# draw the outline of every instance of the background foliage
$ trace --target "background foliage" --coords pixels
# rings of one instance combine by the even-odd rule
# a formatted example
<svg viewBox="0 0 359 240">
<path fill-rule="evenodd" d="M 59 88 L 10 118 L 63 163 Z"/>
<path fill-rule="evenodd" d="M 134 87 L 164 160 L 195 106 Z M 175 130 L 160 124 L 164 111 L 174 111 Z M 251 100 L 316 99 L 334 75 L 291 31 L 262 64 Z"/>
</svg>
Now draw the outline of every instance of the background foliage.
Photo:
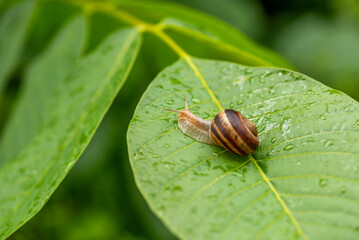
<svg viewBox="0 0 359 240">
<path fill-rule="evenodd" d="M 90 144 L 73 169 L 40 213 L 27 223 L 10 237 L 14 239 L 167 239 L 174 238 L 149 210 L 135 187 L 128 160 L 125 131 L 133 114 L 134 109 L 147 85 L 163 67 L 174 61 L 176 56 L 157 39 L 145 33 L 143 46 L 128 80 L 105 117 Z M 357 41 L 359 33 L 359 19 L 358 6 L 356 0 L 306 1 L 272 1 L 260 0 L 190 1 L 176 1 L 209 13 L 223 19 L 263 45 L 275 49 L 288 59 L 300 71 L 359 100 L 359 76 L 358 72 L 359 52 Z M 12 110 L 22 86 L 21 77 L 25 75 L 28 64 L 49 46 L 49 42 L 67 21 L 77 13 L 76 9 L 67 4 L 55 3 L 43 3 L 37 8 L 26 30 L 28 34 L 20 61 L 13 72 L 11 81 L 4 87 L 6 91 L 0 104 L 1 112 L 0 132 Z M 90 39 L 86 44 L 86 52 L 93 50 L 106 34 L 116 28 L 116 22 L 101 14 L 94 14 L 91 19 Z M 200 56 L 206 51 L 197 44 L 193 48 L 187 43 L 187 48 Z M 4 12 L 13 1 L 1 1 L 0 13 Z M 154 57 L 153 51 L 161 52 L 160 57 Z M 307 48 L 311 49 L 311 55 L 305 54 Z M 42 20 L 51 18 L 51 22 Z"/>
</svg>

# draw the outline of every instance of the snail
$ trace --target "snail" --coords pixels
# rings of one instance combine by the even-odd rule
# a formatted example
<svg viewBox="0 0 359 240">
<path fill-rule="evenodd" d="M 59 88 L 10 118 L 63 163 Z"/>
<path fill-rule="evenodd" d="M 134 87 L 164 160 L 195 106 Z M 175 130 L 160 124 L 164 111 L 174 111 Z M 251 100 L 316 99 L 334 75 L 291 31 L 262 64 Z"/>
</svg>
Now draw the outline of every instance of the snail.
<svg viewBox="0 0 359 240">
<path fill-rule="evenodd" d="M 251 121 L 243 116 L 235 110 L 230 109 L 226 109 L 217 114 L 212 121 L 203 119 L 200 118 L 191 112 L 188 107 L 187 99 L 185 96 L 185 110 L 164 109 L 168 111 L 179 113 L 178 124 L 182 132 L 196 140 L 202 142 L 209 144 L 221 146 L 230 151 L 241 156 L 248 155 L 254 152 L 259 144 L 259 140 L 256 125 Z"/>
</svg>

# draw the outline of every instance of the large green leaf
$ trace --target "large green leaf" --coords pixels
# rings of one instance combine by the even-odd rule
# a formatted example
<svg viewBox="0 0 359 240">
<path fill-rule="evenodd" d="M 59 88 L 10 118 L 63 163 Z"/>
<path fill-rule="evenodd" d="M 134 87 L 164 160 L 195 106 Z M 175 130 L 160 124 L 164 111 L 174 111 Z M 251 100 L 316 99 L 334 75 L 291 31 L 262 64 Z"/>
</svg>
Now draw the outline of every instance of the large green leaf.
<svg viewBox="0 0 359 240">
<path fill-rule="evenodd" d="M 7 78 L 15 66 L 18 58 L 25 39 L 26 28 L 27 28 L 31 15 L 35 1 L 31 0 L 27 0 L 17 4 L 13 6 L 4 13 L 0 18 L 0 73 L 0 97 L 2 92 Z"/>
<path fill-rule="evenodd" d="M 73 2 L 72 0 L 71 4 L 76 4 L 84 8 L 92 8 L 95 12 L 99 11 L 105 13 L 131 25 L 141 26 L 145 30 L 158 36 L 159 31 L 153 30 L 156 28 L 170 37 L 182 48 L 187 52 L 195 56 L 209 58 L 222 59 L 255 66 L 275 66 L 293 68 L 290 64 L 275 52 L 264 48 L 256 44 L 243 34 L 233 27 L 219 20 L 205 14 L 177 4 L 165 2 L 131 1 L 125 1 L 118 4 L 113 4 L 106 2 L 89 2 L 83 1 Z"/>
<path fill-rule="evenodd" d="M 203 13 L 177 4 L 166 2 L 132 1 L 121 3 L 120 8 L 128 11 L 141 18 L 146 18 L 155 22 L 160 22 L 160 24 L 166 32 L 174 37 L 180 37 L 177 42 L 190 53 L 202 56 L 216 50 L 222 53 L 222 57 L 241 63 L 253 65 L 286 67 L 291 68 L 289 63 L 277 54 L 256 44 L 235 28 L 229 25 L 224 22 Z M 203 44 L 207 45 L 207 50 L 198 52 L 198 48 L 203 48 Z"/>
<path fill-rule="evenodd" d="M 253 68 L 226 62 L 194 59 L 194 64 L 189 64 L 182 59 L 159 74 L 151 84 L 142 98 L 134 115 L 128 131 L 128 143 L 130 159 L 138 186 L 153 210 L 173 232 L 185 239 L 359 239 L 359 233 L 359 104 L 349 97 L 299 73 L 273 68 Z M 182 133 L 177 126 L 177 114 L 165 112 L 165 108 L 184 109 L 184 95 L 189 97 L 190 109 L 196 114 L 206 119 L 212 119 L 221 107 L 236 109 L 257 124 L 261 144 L 252 156 L 240 157 L 218 147 L 197 142 Z"/>
<path fill-rule="evenodd" d="M 44 204 L 74 164 L 89 142 L 107 110 L 124 82 L 133 64 L 140 45 L 140 36 L 138 30 L 133 27 L 115 32 L 102 43 L 97 50 L 77 62 L 71 72 L 56 90 L 51 100 L 46 106 L 46 116 L 41 129 L 34 139 L 28 144 L 24 150 L 13 159 L 5 164 L 0 170 L 0 239 L 3 239 L 33 216 Z"/>
<path fill-rule="evenodd" d="M 39 131 L 45 117 L 44 103 L 50 101 L 57 86 L 61 85 L 64 79 L 69 72 L 71 67 L 82 52 L 84 46 L 86 35 L 86 25 L 84 17 L 77 17 L 64 27 L 47 49 L 38 58 L 31 62 L 24 79 L 24 87 L 20 99 L 9 120 L 6 128 L 0 142 L 0 165 L 11 159 L 22 150 Z"/>
</svg>

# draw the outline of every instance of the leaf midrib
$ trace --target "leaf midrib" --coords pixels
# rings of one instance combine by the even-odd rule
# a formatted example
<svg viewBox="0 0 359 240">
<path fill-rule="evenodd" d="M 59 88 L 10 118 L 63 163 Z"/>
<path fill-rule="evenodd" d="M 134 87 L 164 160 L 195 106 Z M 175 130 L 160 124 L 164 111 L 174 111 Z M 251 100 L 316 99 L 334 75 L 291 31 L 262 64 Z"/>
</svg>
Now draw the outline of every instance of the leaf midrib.
<svg viewBox="0 0 359 240">
<path fill-rule="evenodd" d="M 249 155 L 249 157 L 253 163 L 254 163 L 260 174 L 270 188 L 271 190 L 274 194 L 276 198 L 282 206 L 284 210 L 289 217 L 299 233 L 302 237 L 302 238 L 307 240 L 308 239 L 297 221 L 290 210 L 287 206 L 277 190 L 275 188 L 260 166 L 259 165 L 253 156 L 254 155 Z"/>
<path fill-rule="evenodd" d="M 115 7 L 114 5 L 105 3 L 101 3 L 102 8 L 96 8 L 93 10 L 104 10 L 108 13 L 114 13 L 115 16 L 121 20 L 123 20 L 137 27 L 142 31 L 147 31 L 152 33 L 158 37 L 166 43 L 176 53 L 182 58 L 186 61 L 189 66 L 193 71 L 219 110 L 223 110 L 223 106 L 210 87 L 200 71 L 193 61 L 191 56 L 186 52 L 171 38 L 163 31 L 161 25 L 155 25 L 145 22 L 126 12 Z M 283 200 L 278 192 L 272 184 L 269 179 L 258 164 L 256 160 L 253 155 L 249 155 L 250 160 L 254 163 L 256 167 L 260 174 L 271 190 L 274 194 L 276 198 L 279 202 L 297 230 L 303 239 L 307 240 L 307 237 L 301 228 L 299 224 Z M 90 8 L 91 8 L 91 5 L 86 5 Z"/>
</svg>

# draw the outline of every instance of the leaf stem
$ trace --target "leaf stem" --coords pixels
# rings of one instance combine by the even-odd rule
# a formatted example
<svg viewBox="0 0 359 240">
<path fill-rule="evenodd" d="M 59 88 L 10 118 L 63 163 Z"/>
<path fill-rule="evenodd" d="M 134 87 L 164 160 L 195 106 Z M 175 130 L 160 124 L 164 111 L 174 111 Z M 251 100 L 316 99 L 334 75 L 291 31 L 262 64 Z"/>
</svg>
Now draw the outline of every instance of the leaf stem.
<svg viewBox="0 0 359 240">
<path fill-rule="evenodd" d="M 141 32 L 146 31 L 155 35 L 170 47 L 179 57 L 184 59 L 200 81 L 207 92 L 210 96 L 212 100 L 218 108 L 219 110 L 223 110 L 224 108 L 209 86 L 207 82 L 204 78 L 202 74 L 194 62 L 191 55 L 190 55 L 182 48 L 168 35 L 163 31 L 163 25 L 159 24 L 151 24 L 144 21 L 118 8 L 111 4 L 99 2 L 86 2 L 78 1 L 74 2 L 70 1 L 65 1 L 72 4 L 73 4 L 82 8 L 87 12 L 101 11 L 110 14 L 118 19 L 137 27 Z M 93 11 L 89 10 L 92 9 Z"/>
</svg>

